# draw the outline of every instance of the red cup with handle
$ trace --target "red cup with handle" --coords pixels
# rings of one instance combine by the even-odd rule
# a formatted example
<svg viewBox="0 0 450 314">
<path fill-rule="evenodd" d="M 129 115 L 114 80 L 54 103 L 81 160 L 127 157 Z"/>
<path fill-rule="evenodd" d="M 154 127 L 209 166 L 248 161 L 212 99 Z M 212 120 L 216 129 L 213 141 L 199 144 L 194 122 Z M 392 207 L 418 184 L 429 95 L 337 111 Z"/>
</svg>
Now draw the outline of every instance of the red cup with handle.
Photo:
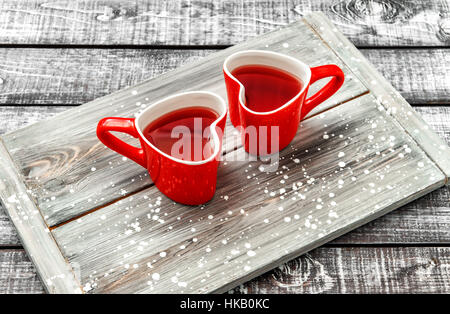
<svg viewBox="0 0 450 314">
<path fill-rule="evenodd" d="M 259 50 L 249 50 L 235 53 L 229 56 L 225 61 L 223 67 L 228 99 L 230 120 L 234 126 L 240 129 L 245 150 L 253 155 L 265 155 L 276 153 L 286 147 L 292 140 L 296 134 L 300 122 L 311 110 L 337 92 L 344 82 L 344 73 L 337 65 L 325 65 L 314 67 L 310 67 L 296 58 L 275 52 Z M 312 96 L 306 99 L 307 92 L 311 84 L 319 80 L 328 77 L 332 78 L 325 86 Z"/>
<path fill-rule="evenodd" d="M 130 159 L 147 169 L 153 182 L 160 191 L 173 200 L 182 204 L 193 205 L 203 204 L 211 199 L 215 193 L 217 177 L 217 171 L 220 159 L 223 133 L 225 127 L 227 110 L 224 100 L 218 95 L 208 92 L 187 92 L 168 97 L 153 104 L 143 111 L 135 118 L 109 117 L 100 120 L 97 127 L 97 135 L 100 141 L 109 148 Z M 139 139 L 140 147 L 134 147 L 115 136 L 110 132 L 122 132 Z"/>
</svg>

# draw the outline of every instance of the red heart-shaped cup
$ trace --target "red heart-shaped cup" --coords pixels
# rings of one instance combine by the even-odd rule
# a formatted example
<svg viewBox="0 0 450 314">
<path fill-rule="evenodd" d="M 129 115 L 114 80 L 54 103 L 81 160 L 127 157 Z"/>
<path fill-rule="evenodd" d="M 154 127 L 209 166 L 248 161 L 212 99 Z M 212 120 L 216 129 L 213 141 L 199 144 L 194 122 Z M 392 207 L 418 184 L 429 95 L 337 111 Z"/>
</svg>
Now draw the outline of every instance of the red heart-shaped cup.
<svg viewBox="0 0 450 314">
<path fill-rule="evenodd" d="M 299 123 L 311 110 L 335 93 L 342 85 L 344 81 L 344 75 L 341 69 L 335 65 L 325 65 L 311 68 L 296 58 L 270 51 L 250 50 L 235 53 L 229 56 L 224 62 L 223 69 L 227 91 L 230 119 L 233 125 L 240 129 L 245 150 L 253 155 L 265 155 L 276 153 L 286 147 L 296 135 Z M 310 85 L 319 80 L 327 77 L 331 77 L 330 81 L 314 95 L 305 100 Z"/>
<path fill-rule="evenodd" d="M 215 193 L 217 177 L 217 170 L 221 153 L 222 141 L 226 119 L 226 104 L 220 96 L 209 92 L 187 92 L 168 97 L 153 104 L 143 111 L 135 118 L 126 118 L 110 117 L 100 120 L 97 127 L 97 135 L 101 142 L 111 149 L 134 161 L 147 169 L 156 187 L 168 197 L 177 202 L 190 205 L 197 205 L 209 201 Z M 140 140 L 141 148 L 135 147 L 114 136 L 110 131 L 126 133 Z M 210 125 L 197 125 L 209 120 Z M 191 149 L 195 150 L 191 155 Z"/>
</svg>

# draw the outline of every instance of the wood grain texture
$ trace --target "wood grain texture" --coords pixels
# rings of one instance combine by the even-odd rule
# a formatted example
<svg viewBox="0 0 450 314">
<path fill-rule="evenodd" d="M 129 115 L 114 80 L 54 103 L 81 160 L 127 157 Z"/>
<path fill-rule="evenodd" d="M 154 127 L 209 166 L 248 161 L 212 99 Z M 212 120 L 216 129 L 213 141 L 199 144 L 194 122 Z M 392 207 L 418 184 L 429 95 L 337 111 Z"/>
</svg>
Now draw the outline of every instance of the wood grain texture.
<svg viewBox="0 0 450 314">
<path fill-rule="evenodd" d="M 0 43 L 46 44 L 109 45 L 117 44 L 138 45 L 225 45 L 236 44 L 293 22 L 311 11 L 323 11 L 356 46 L 390 46 L 447 45 L 450 41 L 448 0 L 421 1 L 417 0 L 392 1 L 386 0 L 321 0 L 317 1 L 297 0 L 222 1 L 216 0 L 191 1 L 187 0 L 165 1 L 155 1 L 139 0 L 134 1 L 112 0 L 106 1 L 91 0 L 3 0 L 0 6 Z"/>
<path fill-rule="evenodd" d="M 450 187 L 443 187 L 438 190 L 424 196 L 418 200 L 406 205 L 395 211 L 377 219 L 333 241 L 334 244 L 379 244 L 400 245 L 404 243 L 432 244 L 450 243 L 450 209 L 448 200 L 450 199 Z M 68 107 L 46 106 L 31 106 L 21 107 L 11 106 L 9 107 L 0 107 L 0 121 L 6 122 L 0 126 L 0 134 L 13 131 L 32 123 L 52 117 L 56 114 L 68 109 Z M 415 109 L 441 138 L 445 139 L 450 144 L 450 107 L 416 107 Z M 20 244 L 16 231 L 3 209 L 0 207 L 0 246 L 16 246 Z"/>
<path fill-rule="evenodd" d="M 144 107 L 168 95 L 187 90 L 205 90 L 215 92 L 226 99 L 226 91 L 223 80 L 222 65 L 225 57 L 236 51 L 251 49 L 263 49 L 282 52 L 301 59 L 312 65 L 332 63 L 338 60 L 311 30 L 308 26 L 300 22 L 284 29 L 210 55 L 196 62 L 189 64 L 133 87 L 99 99 L 80 107 L 64 112 L 57 117 L 4 136 L 5 143 L 19 167 L 27 185 L 41 210 L 48 224 L 53 226 L 146 187 L 151 184 L 146 170 L 130 160 L 126 160 L 100 143 L 95 133 L 97 124 L 100 119 L 107 116 L 132 116 Z M 315 114 L 366 92 L 366 88 L 354 79 L 349 70 L 339 61 L 338 63 L 347 74 L 344 84 L 338 92 L 313 110 L 310 115 Z M 226 150 L 235 148 L 239 143 L 235 132 L 226 132 L 224 138 Z M 323 86 L 325 82 L 319 82 L 310 87 L 311 95 Z M 299 41 L 308 41 L 309 44 L 300 46 Z"/>
<path fill-rule="evenodd" d="M 229 293 L 303 293 L 307 294 L 320 293 L 449 293 L 450 289 L 448 280 L 450 264 L 450 249 L 446 247 L 398 248 L 378 247 L 360 248 L 356 247 L 346 248 L 322 247 L 286 263 L 267 273 L 228 292 Z M 0 293 L 44 293 L 44 289 L 35 272 L 34 267 L 22 250 L 0 250 Z"/>
<path fill-rule="evenodd" d="M 24 251 L 22 250 L 0 250 L 0 294 L 41 294 L 46 292 L 36 272 L 35 268 Z"/>
<path fill-rule="evenodd" d="M 210 54 L 218 50 L 115 49 L 26 49 L 0 48 L 0 104 L 47 105 L 55 104 L 76 105 L 88 102 L 144 80 L 149 79 Z M 362 49 L 361 52 L 375 67 L 401 94 L 410 104 L 450 104 L 450 82 L 447 78 L 450 71 L 450 53 L 445 49 Z"/>
<path fill-rule="evenodd" d="M 355 248 L 320 248 L 287 263 L 270 272 L 231 291 L 235 293 L 277 293 L 281 294 L 290 293 L 381 293 L 450 293 L 450 283 L 448 279 L 450 273 L 450 251 L 449 247 L 399 248 Z"/>
<path fill-rule="evenodd" d="M 256 276 L 274 267 L 419 197 L 444 184 L 444 176 L 426 156 L 410 137 L 406 135 L 393 118 L 383 110 L 372 95 L 364 95 L 304 121 L 290 147 L 281 152 L 277 173 L 267 173 L 261 161 L 245 162 L 231 161 L 230 157 L 246 157 L 242 147 L 225 155 L 225 163 L 220 167 L 217 193 L 213 200 L 203 206 L 194 208 L 174 203 L 165 197 L 154 186 L 52 230 L 70 264 L 79 266 L 78 277 L 87 293 L 120 292 L 175 292 L 182 293 L 222 291 Z"/>
<path fill-rule="evenodd" d="M 23 178 L 17 173 L 17 169 L 3 143 L 0 138 L 0 198 L 4 208 L 17 229 L 19 237 L 21 238 L 28 253 L 44 283 L 47 291 L 57 293 L 81 293 L 80 287 L 71 268 L 64 259 L 59 248 L 46 224 L 45 223 L 40 211 L 30 197 L 26 188 L 23 182 Z"/>
<path fill-rule="evenodd" d="M 335 27 L 321 12 L 315 12 L 305 17 L 304 21 L 309 24 L 326 43 L 331 46 L 338 57 L 344 60 L 347 65 L 352 69 L 352 73 L 372 92 L 376 95 L 378 100 L 390 114 L 392 114 L 405 131 L 415 140 L 426 153 L 436 164 L 446 176 L 446 183 L 450 185 L 450 147 L 440 138 L 436 135 L 424 121 L 411 107 L 408 103 L 392 85 L 377 71 L 372 67 L 368 61 Z"/>
</svg>

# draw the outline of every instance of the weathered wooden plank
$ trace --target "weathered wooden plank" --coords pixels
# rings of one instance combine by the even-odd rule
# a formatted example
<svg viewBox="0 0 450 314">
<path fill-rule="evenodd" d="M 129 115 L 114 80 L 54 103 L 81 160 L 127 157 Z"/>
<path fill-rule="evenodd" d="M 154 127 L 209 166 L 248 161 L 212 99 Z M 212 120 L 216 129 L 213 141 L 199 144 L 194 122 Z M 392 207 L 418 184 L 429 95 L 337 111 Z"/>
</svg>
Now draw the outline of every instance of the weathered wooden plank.
<svg viewBox="0 0 450 314">
<path fill-rule="evenodd" d="M 386 78 L 399 93 L 411 104 L 450 104 L 450 80 L 448 79 L 450 72 L 450 49 L 383 49 L 379 50 L 367 49 L 359 50 L 382 76 Z"/>
<path fill-rule="evenodd" d="M 22 294 L 26 293 L 39 294 L 45 293 L 44 288 L 36 272 L 35 268 L 23 250 L 0 250 L 0 294 Z"/>
<path fill-rule="evenodd" d="M 426 153 L 436 164 L 446 176 L 446 183 L 450 185 L 450 147 L 440 138 L 435 134 L 418 114 L 413 111 L 411 107 L 395 88 L 378 72 L 373 68 L 365 57 L 337 30 L 333 24 L 329 22 L 321 12 L 317 12 L 309 15 L 303 20 L 310 25 L 324 41 L 332 47 L 337 56 L 343 60 L 352 69 L 352 73 L 359 79 L 376 95 L 378 100 L 390 114 L 392 114 L 405 131 L 412 136 L 415 140 Z"/>
<path fill-rule="evenodd" d="M 114 49 L 14 49 L 6 48 L 0 50 L 0 102 L 4 104 L 50 104 L 79 105 L 155 77 L 217 51 L 218 50 L 179 50 Z"/>
<path fill-rule="evenodd" d="M 344 248 L 322 247 L 314 250 L 236 288 L 229 291 L 229 293 L 372 293 L 450 293 L 449 279 L 450 249 L 446 247 L 416 247 L 393 248 L 376 247 L 362 248 L 356 247 Z M 44 289 L 37 276 L 34 267 L 22 250 L 0 250 L 0 293 L 44 293 Z"/>
<path fill-rule="evenodd" d="M 448 0 L 421 1 L 417 0 L 391 1 L 386 0 L 372 1 L 363 0 L 341 1 L 323 0 L 315 1 L 299 0 L 227 1 L 211 0 L 191 1 L 186 0 L 166 1 L 156 1 L 138 0 L 134 1 L 112 0 L 106 2 L 98 0 L 3 0 L 0 6 L 0 43 L 13 44 L 65 44 L 110 45 L 114 44 L 145 45 L 227 45 L 241 42 L 294 21 L 312 11 L 323 11 L 354 44 L 361 46 L 375 46 L 448 45 L 450 38 L 448 27 L 449 20 L 448 9 L 450 5 Z"/>
<path fill-rule="evenodd" d="M 49 225 L 53 226 L 102 205 L 151 185 L 146 170 L 133 162 L 123 158 L 100 143 L 96 136 L 96 126 L 98 121 L 105 116 L 131 116 L 149 104 L 170 94 L 190 90 L 205 90 L 215 92 L 226 98 L 226 91 L 223 80 L 222 65 L 225 57 L 236 51 L 256 48 L 282 52 L 301 59 L 312 65 L 338 62 L 347 74 L 343 87 L 333 96 L 313 110 L 310 114 L 315 114 L 366 92 L 367 89 L 354 79 L 350 72 L 313 33 L 309 26 L 299 22 L 275 33 L 267 34 L 243 44 L 232 47 L 189 64 L 133 87 L 99 99 L 80 107 L 64 112 L 56 118 L 40 123 L 4 136 L 5 143 L 24 177 L 26 183 Z M 226 132 L 224 139 L 226 147 L 230 145 L 234 148 L 240 143 L 233 132 Z M 320 82 L 311 86 L 310 93 L 315 93 L 325 82 Z M 299 41 L 308 41 L 308 45 L 300 45 Z"/>
<path fill-rule="evenodd" d="M 443 187 L 424 196 L 419 199 L 404 206 L 395 211 L 377 219 L 333 241 L 333 244 L 357 245 L 362 244 L 394 245 L 411 244 L 450 244 L 450 209 L 448 200 L 450 199 L 450 187 Z M 0 247 L 17 246 L 21 244 L 16 230 L 0 203 Z"/>
<path fill-rule="evenodd" d="M 335 240 L 334 244 L 370 244 L 435 243 L 450 243 L 450 237 L 450 209 L 448 200 L 450 199 L 450 187 L 443 187 L 393 212 L 363 226 Z M 67 107 L 48 106 L 48 107 L 37 106 L 18 107 L 12 106 L 10 107 L 0 107 L 0 121 L 6 121 L 0 127 L 0 135 L 50 117 L 69 108 Z M 415 109 L 441 138 L 445 139 L 450 144 L 450 107 L 416 107 Z M 0 207 L 0 246 L 21 245 L 14 227 L 4 212 Z"/>
<path fill-rule="evenodd" d="M 274 270 L 236 288 L 231 292 L 238 293 L 384 293 L 450 293 L 450 251 L 449 247 L 399 248 L 352 248 L 319 248 L 297 259 L 291 261 Z"/>
<path fill-rule="evenodd" d="M 80 287 L 71 268 L 61 254 L 61 252 L 50 231 L 45 223 L 40 211 L 30 197 L 21 177 L 17 172 L 18 170 L 0 138 L 0 198 L 7 213 L 17 229 L 19 237 L 23 240 L 25 249 L 26 249 L 38 272 L 45 284 L 47 291 L 63 293 L 81 293 Z"/>
<path fill-rule="evenodd" d="M 450 187 L 445 186 L 424 196 L 417 200 L 408 204 L 357 229 L 342 236 L 331 242 L 333 245 L 365 245 L 369 244 L 388 245 L 423 244 L 450 244 L 450 207 L 449 203 L 450 197 Z"/>
<path fill-rule="evenodd" d="M 242 148 L 227 154 L 224 164 L 220 167 L 217 193 L 211 202 L 195 208 L 177 204 L 164 197 L 154 186 L 52 230 L 70 264 L 79 265 L 79 279 L 87 292 L 200 292 L 223 291 L 303 253 L 421 196 L 443 184 L 445 177 L 387 112 L 382 110 L 372 95 L 365 95 L 352 100 L 302 122 L 299 133 L 291 145 L 280 153 L 277 173 L 266 173 L 267 164 L 260 161 L 237 162 L 247 156 Z"/>
<path fill-rule="evenodd" d="M 197 60 L 217 50 L 210 50 L 112 49 L 25 49 L 3 48 L 0 52 L 0 104 L 65 104 L 82 104 L 174 69 L 191 61 Z M 450 53 L 445 49 L 361 49 L 362 53 L 375 67 L 400 93 L 410 104 L 450 104 L 450 82 L 447 78 L 450 71 Z"/>
</svg>

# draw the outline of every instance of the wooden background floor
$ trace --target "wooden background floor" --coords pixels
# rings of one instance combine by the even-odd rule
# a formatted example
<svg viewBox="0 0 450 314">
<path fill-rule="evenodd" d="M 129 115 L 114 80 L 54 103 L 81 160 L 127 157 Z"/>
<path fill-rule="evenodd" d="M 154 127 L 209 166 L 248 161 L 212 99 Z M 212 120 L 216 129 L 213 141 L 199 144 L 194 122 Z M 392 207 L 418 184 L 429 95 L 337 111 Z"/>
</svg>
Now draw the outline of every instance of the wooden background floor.
<svg viewBox="0 0 450 314">
<path fill-rule="evenodd" d="M 318 10 L 323 11 L 415 108 L 441 137 L 450 143 L 450 0 L 316 0 L 209 1 L 115 0 L 1 0 L 0 5 L 0 135 L 17 129 L 83 103 L 175 68 L 185 63 L 292 22 L 308 12 Z M 450 292 L 450 187 L 444 187 L 426 196 L 231 291 L 235 293 L 404 293 L 408 292 L 421 293 Z M 44 293 L 43 287 L 21 245 L 14 228 L 0 204 L 0 293 Z"/>
</svg>

